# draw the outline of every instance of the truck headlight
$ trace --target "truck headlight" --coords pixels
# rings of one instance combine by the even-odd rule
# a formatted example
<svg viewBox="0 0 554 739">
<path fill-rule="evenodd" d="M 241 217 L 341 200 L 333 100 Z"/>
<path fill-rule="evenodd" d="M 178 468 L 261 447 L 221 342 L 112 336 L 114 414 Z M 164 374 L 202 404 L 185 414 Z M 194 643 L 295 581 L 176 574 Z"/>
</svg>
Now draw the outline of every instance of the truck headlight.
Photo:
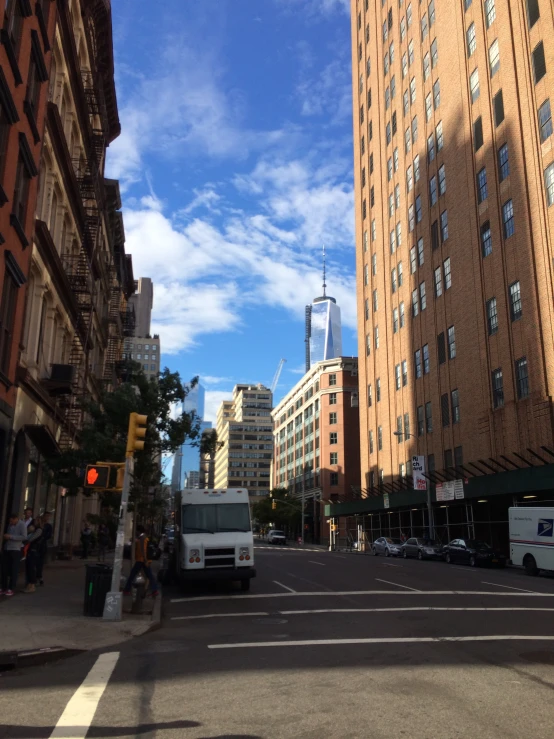
<svg viewBox="0 0 554 739">
<path fill-rule="evenodd" d="M 198 549 L 193 549 L 189 550 L 189 556 L 194 558 L 198 557 L 200 553 Z"/>
</svg>

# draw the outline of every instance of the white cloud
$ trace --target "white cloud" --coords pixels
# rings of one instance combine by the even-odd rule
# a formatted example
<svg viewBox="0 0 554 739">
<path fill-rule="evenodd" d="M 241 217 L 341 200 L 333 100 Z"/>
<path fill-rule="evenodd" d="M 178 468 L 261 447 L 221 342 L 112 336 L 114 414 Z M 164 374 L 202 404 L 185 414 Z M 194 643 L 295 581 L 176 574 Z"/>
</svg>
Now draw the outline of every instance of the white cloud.
<svg viewBox="0 0 554 739">
<path fill-rule="evenodd" d="M 311 16 L 314 15 L 328 15 L 335 12 L 346 13 L 350 13 L 350 0 L 276 0 L 284 6 L 289 6 L 298 7 Z"/>
<path fill-rule="evenodd" d="M 233 379 L 229 377 L 220 377 L 216 376 L 204 375 L 200 374 L 200 383 L 203 385 L 210 385 L 215 384 L 230 383 Z"/>
<path fill-rule="evenodd" d="M 232 399 L 232 389 L 228 391 L 210 390 L 206 391 L 205 398 L 205 404 L 204 421 L 211 421 L 214 427 L 216 426 L 217 412 L 222 401 Z"/>
</svg>

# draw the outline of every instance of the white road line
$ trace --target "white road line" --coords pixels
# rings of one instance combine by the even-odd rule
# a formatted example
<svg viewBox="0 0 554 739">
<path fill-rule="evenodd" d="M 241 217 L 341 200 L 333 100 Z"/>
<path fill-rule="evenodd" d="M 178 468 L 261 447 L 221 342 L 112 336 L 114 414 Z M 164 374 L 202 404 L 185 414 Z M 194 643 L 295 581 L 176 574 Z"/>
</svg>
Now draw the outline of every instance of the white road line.
<svg viewBox="0 0 554 739">
<path fill-rule="evenodd" d="M 422 592 L 414 588 L 400 584 L 389 581 L 383 580 L 384 579 L 375 578 L 376 581 L 382 582 L 388 584 L 395 585 L 393 586 L 404 588 L 411 591 L 418 592 Z"/>
<path fill-rule="evenodd" d="M 92 722 L 100 701 L 119 658 L 119 652 L 108 652 L 100 655 L 85 679 L 69 701 L 50 737 L 52 739 L 85 739 Z"/>
<path fill-rule="evenodd" d="M 221 613 L 207 614 L 188 616 L 179 616 L 171 617 L 170 620 L 185 620 L 206 619 L 221 618 L 238 617 L 261 616 L 267 616 L 271 615 L 267 612 L 243 612 L 239 613 L 237 612 L 235 613 Z"/>
<path fill-rule="evenodd" d="M 325 566 L 325 564 L 315 561 L 310 560 L 307 562 L 311 563 L 321 566 Z"/>
<path fill-rule="evenodd" d="M 487 596 L 532 598 L 537 597 L 554 598 L 554 593 L 530 592 L 521 593 L 509 592 L 470 590 L 466 591 L 460 590 L 417 591 L 407 590 L 398 591 L 384 590 L 355 590 L 353 591 L 310 591 L 289 593 L 249 594 L 222 596 L 216 595 L 171 599 L 170 603 L 192 603 L 204 601 L 219 601 L 239 599 L 243 600 L 271 598 L 304 597 L 320 597 L 366 595 L 407 596 L 416 594 L 420 596 Z"/>
<path fill-rule="evenodd" d="M 382 566 L 387 567 L 393 567 L 400 568 L 404 567 L 402 565 L 398 565 L 390 563 L 383 563 Z"/>
<path fill-rule="evenodd" d="M 501 584 L 483 581 L 482 582 L 481 580 L 482 584 L 487 584 L 499 587 L 507 588 L 513 590 L 522 592 L 527 593 L 532 593 L 537 591 L 532 591 L 525 589 L 518 588 Z"/>
<path fill-rule="evenodd" d="M 489 636 L 467 636 L 445 637 L 418 637 L 376 638 L 342 639 L 308 640 L 236 643 L 207 645 L 209 649 L 227 649 L 296 646 L 312 646 L 362 644 L 395 644 L 418 643 L 463 642 L 510 641 L 554 641 L 554 636 L 516 635 L 491 635 Z"/>
<path fill-rule="evenodd" d="M 273 582 L 291 593 L 295 593 L 296 591 L 293 589 L 285 585 L 278 581 L 273 581 Z"/>
<path fill-rule="evenodd" d="M 279 610 L 277 614 L 290 616 L 295 615 L 312 615 L 358 613 L 418 612 L 504 612 L 508 611 L 541 612 L 554 612 L 554 608 L 494 607 L 427 607 L 423 607 L 389 608 L 364 608 L 325 609 L 289 610 Z M 222 613 L 172 617 L 170 620 L 197 620 L 218 618 L 225 619 L 229 617 L 239 617 L 246 618 L 254 616 L 271 616 L 269 612 L 238 612 L 236 613 Z"/>
</svg>

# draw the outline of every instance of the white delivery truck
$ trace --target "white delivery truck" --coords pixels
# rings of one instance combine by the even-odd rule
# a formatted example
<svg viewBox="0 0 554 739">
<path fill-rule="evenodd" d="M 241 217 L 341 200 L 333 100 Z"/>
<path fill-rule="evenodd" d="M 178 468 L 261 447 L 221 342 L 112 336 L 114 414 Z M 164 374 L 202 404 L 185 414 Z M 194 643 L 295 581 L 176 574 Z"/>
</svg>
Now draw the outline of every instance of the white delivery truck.
<svg viewBox="0 0 554 739">
<path fill-rule="evenodd" d="M 236 580 L 240 582 L 242 591 L 249 591 L 251 578 L 255 577 L 253 536 L 251 521 L 248 489 L 234 488 L 221 489 L 185 489 L 175 495 L 175 574 L 183 586 L 190 581 Z"/>
<path fill-rule="evenodd" d="M 511 560 L 513 565 L 523 565 L 528 575 L 536 575 L 541 570 L 547 570 L 554 571 L 554 507 L 532 507 L 523 506 L 509 508 L 509 529 Z"/>
</svg>

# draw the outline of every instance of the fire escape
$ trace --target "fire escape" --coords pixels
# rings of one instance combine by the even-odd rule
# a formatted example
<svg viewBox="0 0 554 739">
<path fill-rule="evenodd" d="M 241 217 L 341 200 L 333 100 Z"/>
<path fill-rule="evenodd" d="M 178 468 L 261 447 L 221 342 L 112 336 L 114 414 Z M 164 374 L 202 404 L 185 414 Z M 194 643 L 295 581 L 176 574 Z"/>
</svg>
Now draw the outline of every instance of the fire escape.
<svg viewBox="0 0 554 739">
<path fill-rule="evenodd" d="M 100 233 L 103 202 L 101 183 L 101 162 L 105 147 L 103 126 L 106 118 L 94 82 L 91 70 L 82 70 L 81 74 L 90 123 L 91 138 L 90 145 L 80 160 L 73 162 L 84 214 L 83 234 L 78 254 L 64 255 L 63 259 L 70 285 L 78 307 L 77 325 L 71 346 L 68 363 L 74 367 L 74 377 L 72 393 L 66 397 L 64 411 L 65 419 L 59 445 L 65 449 L 70 448 L 82 428 L 84 419 L 84 403 L 87 393 L 89 364 L 89 354 L 93 346 L 94 338 L 92 332 L 95 296 L 92 265 L 95 258 Z"/>
</svg>

